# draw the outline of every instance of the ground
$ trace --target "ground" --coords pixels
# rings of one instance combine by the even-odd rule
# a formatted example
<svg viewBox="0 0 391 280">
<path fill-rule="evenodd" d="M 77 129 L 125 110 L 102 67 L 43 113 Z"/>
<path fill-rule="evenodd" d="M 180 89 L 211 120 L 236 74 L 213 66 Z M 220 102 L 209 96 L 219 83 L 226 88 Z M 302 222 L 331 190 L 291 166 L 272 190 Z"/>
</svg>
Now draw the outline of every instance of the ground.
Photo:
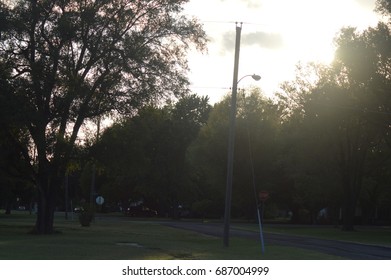
<svg viewBox="0 0 391 280">
<path fill-rule="evenodd" d="M 265 253 L 262 254 L 257 223 L 233 223 L 231 227 L 230 247 L 225 249 L 222 240 L 222 222 L 194 220 L 190 221 L 176 221 L 168 219 L 139 219 L 127 217 L 120 214 L 108 215 L 98 215 L 93 222 L 90 227 L 81 227 L 78 221 L 77 214 L 69 215 L 66 221 L 64 213 L 56 213 L 55 228 L 59 233 L 47 236 L 40 236 L 28 234 L 34 224 L 35 216 L 24 212 L 14 212 L 9 216 L 0 211 L 0 259 L 16 260 L 21 259 L 36 259 L 40 260 L 57 259 L 62 260 L 97 259 L 120 260 L 132 259 L 145 260 L 149 259 L 158 260 L 186 259 L 197 260 L 215 260 L 230 259 L 234 260 L 267 259 L 285 260 L 290 259 L 329 259 L 333 260 L 346 259 L 391 259 L 391 228 L 373 228 L 363 229 L 353 233 L 345 233 L 332 227 L 317 227 L 282 225 L 265 225 Z"/>
</svg>

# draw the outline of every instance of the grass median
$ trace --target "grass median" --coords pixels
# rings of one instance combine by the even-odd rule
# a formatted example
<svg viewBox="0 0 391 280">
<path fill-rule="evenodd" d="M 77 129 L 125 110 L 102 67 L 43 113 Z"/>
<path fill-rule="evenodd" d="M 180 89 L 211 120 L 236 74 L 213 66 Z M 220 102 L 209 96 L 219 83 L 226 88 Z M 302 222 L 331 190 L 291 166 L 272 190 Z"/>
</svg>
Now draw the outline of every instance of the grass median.
<svg viewBox="0 0 391 280">
<path fill-rule="evenodd" d="M 340 227 L 331 226 L 291 225 L 264 225 L 264 232 L 298 236 L 302 236 L 333 240 L 352 242 L 366 244 L 391 247 L 391 226 L 356 226 L 354 231 L 342 231 Z M 258 225 L 252 224 L 237 224 L 235 228 L 257 232 L 259 230 Z"/>
<path fill-rule="evenodd" d="M 97 260 L 101 259 L 116 260 L 136 259 L 141 260 L 168 260 L 172 259 L 211 260 L 230 259 L 234 260 L 255 259 L 275 259 L 279 260 L 304 259 L 336 259 L 335 256 L 318 253 L 314 251 L 282 246 L 267 246 L 265 255 L 261 253 L 260 241 L 241 238 L 231 238 L 230 247 L 223 247 L 221 238 L 214 237 L 179 229 L 167 227 L 155 220 L 135 220 L 124 218 L 97 218 L 90 227 L 81 227 L 76 219 L 72 220 L 66 220 L 62 217 L 56 217 L 55 228 L 61 233 L 45 236 L 28 234 L 35 220 L 35 215 L 17 214 L 8 215 L 0 214 L 0 259 L 7 260 L 56 260 Z"/>
</svg>

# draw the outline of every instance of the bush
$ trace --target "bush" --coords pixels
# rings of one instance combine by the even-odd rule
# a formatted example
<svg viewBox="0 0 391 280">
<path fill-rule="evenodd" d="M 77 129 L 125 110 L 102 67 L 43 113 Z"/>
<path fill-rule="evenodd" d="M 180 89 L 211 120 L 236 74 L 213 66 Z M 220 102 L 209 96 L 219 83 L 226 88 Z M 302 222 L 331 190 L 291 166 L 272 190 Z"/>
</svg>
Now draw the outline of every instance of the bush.
<svg viewBox="0 0 391 280">
<path fill-rule="evenodd" d="M 94 217 L 94 213 L 93 209 L 88 208 L 90 207 L 85 206 L 80 209 L 82 209 L 79 213 L 79 221 L 81 225 L 82 226 L 86 227 L 90 226 L 91 223 Z"/>
</svg>

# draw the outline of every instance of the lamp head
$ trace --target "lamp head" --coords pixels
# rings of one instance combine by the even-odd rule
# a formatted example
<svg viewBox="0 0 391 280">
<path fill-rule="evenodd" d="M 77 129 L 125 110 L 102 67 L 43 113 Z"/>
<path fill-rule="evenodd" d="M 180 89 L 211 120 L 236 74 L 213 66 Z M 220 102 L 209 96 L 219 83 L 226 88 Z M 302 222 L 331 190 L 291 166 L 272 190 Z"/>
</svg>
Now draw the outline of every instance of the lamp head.
<svg viewBox="0 0 391 280">
<path fill-rule="evenodd" d="M 254 74 L 251 76 L 255 81 L 259 81 L 261 78 L 261 76 Z"/>
</svg>

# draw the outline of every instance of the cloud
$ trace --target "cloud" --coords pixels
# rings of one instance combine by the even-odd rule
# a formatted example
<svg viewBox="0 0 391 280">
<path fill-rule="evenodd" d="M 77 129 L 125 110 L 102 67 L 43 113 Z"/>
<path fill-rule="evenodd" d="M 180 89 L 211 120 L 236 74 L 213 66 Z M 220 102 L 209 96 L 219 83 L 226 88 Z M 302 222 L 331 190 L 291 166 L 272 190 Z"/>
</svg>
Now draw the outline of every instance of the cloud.
<svg viewBox="0 0 391 280">
<path fill-rule="evenodd" d="M 376 0 L 355 0 L 358 4 L 365 8 L 373 10 L 375 8 L 375 4 Z"/>
<path fill-rule="evenodd" d="M 276 33 L 256 32 L 251 33 L 242 34 L 241 41 L 241 46 L 248 46 L 257 45 L 262 48 L 275 49 L 280 49 L 283 45 L 283 40 L 281 34 Z M 224 50 L 233 51 L 235 46 L 235 41 L 236 37 L 235 32 L 226 32 L 223 36 L 223 44 Z"/>
<path fill-rule="evenodd" d="M 283 45 L 283 40 L 281 35 L 276 33 L 254 32 L 255 33 L 251 33 L 243 35 L 242 40 L 242 44 L 247 45 L 258 45 L 261 47 L 273 49 L 277 49 L 282 47 Z"/>
<path fill-rule="evenodd" d="M 262 5 L 259 2 L 261 1 L 257 0 L 242 0 L 242 2 L 245 2 L 247 4 L 248 8 L 258 8 Z"/>
</svg>

